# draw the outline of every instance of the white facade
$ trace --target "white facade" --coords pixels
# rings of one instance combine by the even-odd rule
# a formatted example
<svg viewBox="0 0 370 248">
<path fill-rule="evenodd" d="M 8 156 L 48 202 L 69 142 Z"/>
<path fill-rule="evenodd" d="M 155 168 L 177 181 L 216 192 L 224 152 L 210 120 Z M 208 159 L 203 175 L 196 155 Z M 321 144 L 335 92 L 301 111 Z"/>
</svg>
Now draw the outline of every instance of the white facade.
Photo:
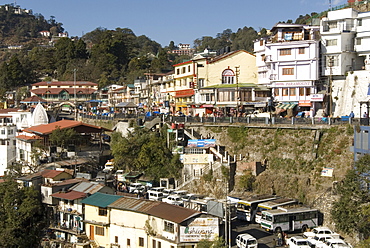
<svg viewBox="0 0 370 248">
<path fill-rule="evenodd" d="M 16 133 L 17 129 L 15 125 L 13 124 L 3 124 L 0 128 L 0 155 L 1 153 L 0 160 L 0 175 L 4 175 L 7 170 L 8 165 L 9 165 L 13 162 L 15 162 L 16 156 Z"/>
<path fill-rule="evenodd" d="M 256 64 L 258 68 L 258 84 L 267 86 L 272 88 L 272 93 L 275 102 L 283 103 L 286 102 L 294 103 L 300 106 L 309 108 L 312 107 L 317 100 L 312 98 L 318 93 L 317 84 L 320 77 L 319 72 L 319 52 L 320 44 L 318 32 L 319 26 L 310 26 L 295 24 L 283 24 L 281 23 L 274 26 L 272 30 L 272 35 L 267 39 L 256 40 L 253 47 L 256 54 Z"/>
</svg>

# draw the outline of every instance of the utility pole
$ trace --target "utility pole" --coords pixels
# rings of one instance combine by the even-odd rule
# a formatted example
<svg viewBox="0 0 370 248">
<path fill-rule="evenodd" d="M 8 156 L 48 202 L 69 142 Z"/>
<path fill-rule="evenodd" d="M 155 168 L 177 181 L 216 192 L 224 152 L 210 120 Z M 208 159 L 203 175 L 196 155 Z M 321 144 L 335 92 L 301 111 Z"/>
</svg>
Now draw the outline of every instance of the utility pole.
<svg viewBox="0 0 370 248">
<path fill-rule="evenodd" d="M 77 69 L 75 68 L 73 69 L 74 77 L 74 96 L 75 112 L 75 119 L 77 122 L 77 106 L 76 91 L 76 73 Z"/>
<path fill-rule="evenodd" d="M 334 60 L 333 56 L 329 56 L 328 64 L 330 69 L 329 81 L 328 94 L 329 98 L 328 100 L 329 110 L 329 114 L 328 112 L 329 117 L 332 117 L 332 77 L 333 71 L 332 73 L 332 68 L 334 65 Z"/>
<path fill-rule="evenodd" d="M 238 117 L 239 109 L 239 102 L 240 98 L 239 91 L 239 86 L 238 79 L 240 72 L 240 66 L 236 66 L 235 68 L 235 72 L 236 86 L 236 117 Z"/>
</svg>

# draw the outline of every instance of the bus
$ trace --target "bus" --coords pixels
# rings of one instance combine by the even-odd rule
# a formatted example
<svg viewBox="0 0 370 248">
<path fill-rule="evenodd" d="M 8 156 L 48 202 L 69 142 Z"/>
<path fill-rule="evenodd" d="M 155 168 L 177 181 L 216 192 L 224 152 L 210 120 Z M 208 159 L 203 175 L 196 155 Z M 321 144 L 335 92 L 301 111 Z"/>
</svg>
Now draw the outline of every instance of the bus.
<svg viewBox="0 0 370 248">
<path fill-rule="evenodd" d="M 253 223 L 255 219 L 255 217 L 257 210 L 258 204 L 264 202 L 272 200 L 277 198 L 277 196 L 273 195 L 261 195 L 257 196 L 250 196 L 252 197 L 241 199 L 240 197 L 237 201 L 237 205 L 236 210 L 237 219 L 250 222 Z"/>
<path fill-rule="evenodd" d="M 297 230 L 301 230 L 303 232 L 307 231 L 308 228 L 313 228 L 318 226 L 318 221 L 319 211 L 316 209 L 312 209 L 308 207 L 296 206 L 285 206 L 283 207 L 278 207 L 277 209 L 262 211 L 261 228 L 262 228 L 268 231 L 272 231 L 276 233 L 284 231 L 285 232 L 292 232 Z"/>
<path fill-rule="evenodd" d="M 258 205 L 255 218 L 255 222 L 259 224 L 261 223 L 262 213 L 262 211 L 276 209 L 281 206 L 287 206 L 295 204 L 297 204 L 297 200 L 296 199 L 288 198 L 276 198 L 276 199 L 258 204 Z"/>
</svg>

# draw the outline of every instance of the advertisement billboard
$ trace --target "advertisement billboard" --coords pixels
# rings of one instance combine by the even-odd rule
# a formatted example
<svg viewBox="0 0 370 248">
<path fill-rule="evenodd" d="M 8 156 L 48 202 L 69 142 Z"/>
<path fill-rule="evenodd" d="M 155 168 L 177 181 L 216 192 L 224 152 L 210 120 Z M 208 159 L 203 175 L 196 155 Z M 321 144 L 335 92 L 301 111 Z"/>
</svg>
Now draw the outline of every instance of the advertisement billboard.
<svg viewBox="0 0 370 248">
<path fill-rule="evenodd" d="M 216 145 L 216 140 L 214 139 L 198 139 L 196 140 L 188 140 L 188 147 L 215 147 Z"/>
<path fill-rule="evenodd" d="M 214 238 L 219 236 L 219 227 L 218 218 L 197 218 L 187 226 L 180 226 L 180 242 L 198 242 L 198 241 L 206 239 L 213 240 Z"/>
</svg>

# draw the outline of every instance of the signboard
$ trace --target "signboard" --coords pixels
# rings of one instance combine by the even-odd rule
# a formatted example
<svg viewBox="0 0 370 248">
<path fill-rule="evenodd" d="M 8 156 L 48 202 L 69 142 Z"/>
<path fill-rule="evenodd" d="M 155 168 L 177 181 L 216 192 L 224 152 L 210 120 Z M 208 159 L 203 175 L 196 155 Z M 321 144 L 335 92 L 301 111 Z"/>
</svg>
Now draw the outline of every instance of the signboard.
<svg viewBox="0 0 370 248">
<path fill-rule="evenodd" d="M 316 102 L 322 102 L 324 98 L 324 95 L 322 94 L 312 94 L 311 97 L 311 101 Z"/>
<path fill-rule="evenodd" d="M 182 159 L 184 160 L 182 162 L 185 164 L 209 164 L 207 163 L 213 162 L 213 155 L 211 154 L 184 154 Z"/>
<path fill-rule="evenodd" d="M 199 139 L 197 140 L 188 140 L 188 147 L 215 147 L 216 145 L 216 140 L 214 139 Z"/>
<path fill-rule="evenodd" d="M 324 167 L 322 171 L 321 172 L 321 176 L 330 177 L 334 176 L 333 175 L 333 172 L 334 168 L 332 168 Z"/>
<path fill-rule="evenodd" d="M 180 242 L 197 242 L 204 239 L 213 240 L 214 238 L 219 236 L 219 227 L 218 218 L 197 218 L 187 226 L 180 226 Z"/>
<path fill-rule="evenodd" d="M 272 84 L 272 87 L 297 87 L 308 86 L 312 86 L 312 82 L 310 81 L 303 81 L 301 82 L 276 82 Z"/>
</svg>

